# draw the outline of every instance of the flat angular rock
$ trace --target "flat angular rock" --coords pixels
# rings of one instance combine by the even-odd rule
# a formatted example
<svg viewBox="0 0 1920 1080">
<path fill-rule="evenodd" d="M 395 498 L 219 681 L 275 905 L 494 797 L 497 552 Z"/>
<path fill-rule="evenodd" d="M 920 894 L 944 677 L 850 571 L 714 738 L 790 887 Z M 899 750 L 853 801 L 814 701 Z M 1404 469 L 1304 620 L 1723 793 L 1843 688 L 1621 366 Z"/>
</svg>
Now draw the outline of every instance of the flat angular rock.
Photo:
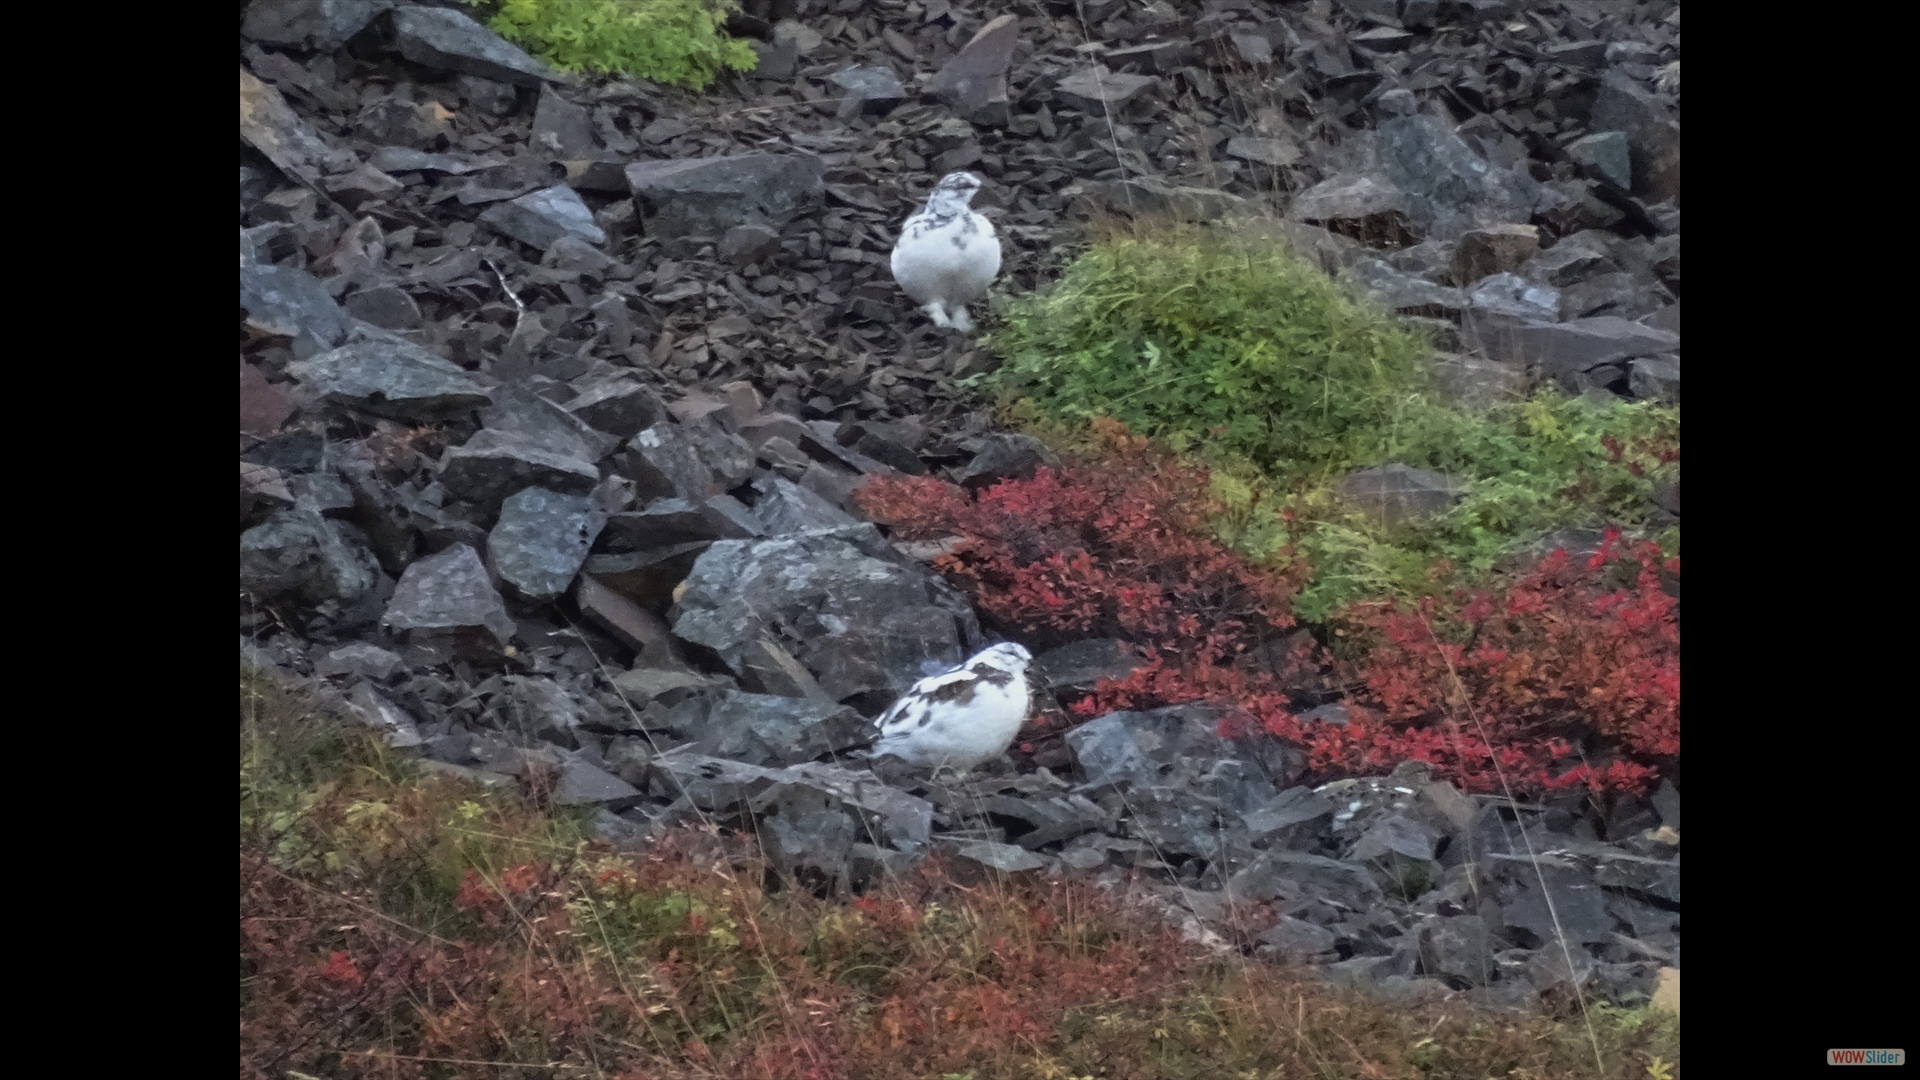
<svg viewBox="0 0 1920 1080">
<path fill-rule="evenodd" d="M 1539 232 L 1537 226 L 1522 224 L 1509 224 L 1465 231 L 1460 237 L 1451 262 L 1451 274 L 1456 285 L 1469 286 L 1491 275 L 1515 271 L 1539 248 Z"/>
<path fill-rule="evenodd" d="M 589 574 L 581 574 L 577 580 L 573 598 L 582 615 L 635 653 L 634 666 L 664 669 L 680 669 L 686 666 L 680 658 L 666 623 L 660 617 Z"/>
<path fill-rule="evenodd" d="M 1650 202 L 1660 202 L 1680 194 L 1680 127 L 1657 97 L 1639 86 L 1629 75 L 1615 69 L 1604 74 L 1590 113 L 1590 128 L 1597 132 L 1622 132 L 1629 145 L 1632 193 Z"/>
<path fill-rule="evenodd" d="M 1524 321 L 1481 331 L 1480 345 L 1492 359 L 1523 363 L 1547 378 L 1564 381 L 1567 376 L 1592 370 L 1601 366 L 1675 351 L 1679 344 L 1679 336 L 1614 316 L 1600 316 L 1559 323 Z"/>
<path fill-rule="evenodd" d="M 1340 483 L 1341 494 L 1349 504 L 1388 526 L 1429 519 L 1445 514 L 1464 493 L 1460 485 L 1440 474 L 1399 463 L 1358 470 L 1349 474 Z"/>
<path fill-rule="evenodd" d="M 1318 925 L 1299 918 L 1283 915 L 1275 924 L 1256 938 L 1261 945 L 1256 951 L 1281 956 L 1298 962 L 1337 958 L 1334 933 Z"/>
<path fill-rule="evenodd" d="M 1055 93 L 1064 103 L 1096 117 L 1104 116 L 1108 108 L 1116 108 L 1157 86 L 1158 81 L 1155 77 L 1110 72 L 1102 65 L 1063 78 L 1056 86 Z"/>
<path fill-rule="evenodd" d="M 240 518 L 243 525 L 256 522 L 275 511 L 292 507 L 295 503 L 295 496 L 289 489 L 287 482 L 276 469 L 243 461 L 240 464 Z"/>
<path fill-rule="evenodd" d="M 240 308 L 254 333 L 291 338 L 296 359 L 306 359 L 340 344 L 348 336 L 349 320 L 319 280 L 306 271 L 293 267 L 258 264 L 240 267 Z"/>
<path fill-rule="evenodd" d="M 243 360 L 240 365 L 240 431 L 267 434 L 277 430 L 294 412 L 294 405 L 283 388 L 269 383 L 259 369 Z"/>
<path fill-rule="evenodd" d="M 1428 234 L 1445 238 L 1458 237 L 1467 230 L 1499 224 L 1528 222 L 1542 196 L 1538 184 L 1525 171 L 1495 168 L 1446 123 L 1426 114 L 1392 117 L 1380 125 L 1373 141 L 1385 178 L 1407 195 L 1410 217 Z"/>
<path fill-rule="evenodd" d="M 1559 319 L 1561 295 L 1556 288 L 1534 282 L 1513 273 L 1498 273 L 1483 278 L 1465 292 L 1467 305 L 1473 316 L 1480 318 L 1497 317 L 1512 320 L 1531 320 L 1551 322 Z"/>
<path fill-rule="evenodd" d="M 591 244 L 603 244 L 607 235 L 594 220 L 591 211 L 571 187 L 561 184 L 493 205 L 481 214 L 479 220 L 505 235 L 543 251 L 562 238 L 571 236 Z"/>
<path fill-rule="evenodd" d="M 815 529 L 857 526 L 861 522 L 820 496 L 783 477 L 761 477 L 753 482 L 759 493 L 752 510 L 761 524 L 765 535 L 775 536 Z"/>
<path fill-rule="evenodd" d="M 263 44 L 326 52 L 337 50 L 380 14 L 394 8 L 396 0 L 266 0 L 249 5 L 241 26 L 241 36 Z"/>
<path fill-rule="evenodd" d="M 546 82 L 566 82 L 565 76 L 553 71 L 462 12 L 442 7 L 404 6 L 394 13 L 395 44 L 404 59 L 431 69 L 452 72 L 532 88 Z"/>
<path fill-rule="evenodd" d="M 1274 168 L 1291 166 L 1301 161 L 1302 153 L 1299 147 L 1291 140 L 1275 138 L 1263 138 L 1251 136 L 1236 136 L 1228 140 L 1225 150 L 1227 156 Z"/>
<path fill-rule="evenodd" d="M 458 365 L 405 341 L 361 340 L 287 366 L 298 387 L 294 396 L 304 409 L 343 408 L 408 423 L 423 424 L 455 418 L 488 405 L 491 394 Z"/>
<path fill-rule="evenodd" d="M 667 419 L 666 405 L 653 390 L 632 377 L 614 376 L 581 389 L 564 407 L 595 429 L 625 440 Z"/>
<path fill-rule="evenodd" d="M 833 701 L 722 690 L 714 697 L 710 708 L 697 726 L 679 733 L 692 739 L 690 747 L 697 752 L 757 765 L 777 767 L 809 761 L 821 755 L 854 746 L 872 735 L 871 724 L 850 708 Z"/>
<path fill-rule="evenodd" d="M 410 147 L 388 146 L 375 151 L 368 160 L 371 166 L 388 174 L 397 174 L 411 172 L 432 172 L 453 175 L 463 175 L 489 168 L 496 168 L 506 164 L 505 160 L 496 157 L 474 158 L 463 155 L 424 152 Z"/>
<path fill-rule="evenodd" d="M 1565 149 L 1569 158 L 1587 170 L 1589 175 L 1597 175 L 1623 190 L 1631 189 L 1632 183 L 1631 158 L 1628 138 L 1623 131 L 1603 131 L 1584 136 L 1568 144 Z"/>
<path fill-rule="evenodd" d="M 1243 821 L 1252 840 L 1264 839 L 1290 831 L 1297 831 L 1300 826 L 1320 824 L 1331 820 L 1335 808 L 1328 799 L 1306 787 L 1294 787 L 1282 792 L 1272 801 L 1243 814 Z"/>
<path fill-rule="evenodd" d="M 1346 857 L 1354 861 L 1366 861 L 1382 859 L 1391 854 L 1418 861 L 1432 861 L 1442 834 L 1424 823 L 1399 814 L 1392 814 L 1377 822 L 1355 842 Z"/>
<path fill-rule="evenodd" d="M 940 97 L 958 117 L 971 122 L 1003 127 L 1009 120 L 1007 73 L 1019 35 L 1016 16 L 1003 13 L 984 24 L 967 43 L 926 85 L 925 90 Z"/>
<path fill-rule="evenodd" d="M 735 226 L 728 230 L 722 238 L 719 247 L 719 255 L 732 265 L 744 267 L 749 264 L 758 263 L 773 257 L 779 251 L 779 231 L 767 225 L 756 223 L 748 223 Z"/>
<path fill-rule="evenodd" d="M 989 841 L 973 840 L 954 844 L 951 849 L 953 854 L 961 859 L 975 863 L 984 868 L 1002 873 L 1014 873 L 1042 869 L 1048 865 L 1048 860 L 1016 845 Z"/>
<path fill-rule="evenodd" d="M 700 556 L 669 619 L 677 637 L 712 648 L 736 674 L 744 672 L 748 645 L 762 638 L 774 641 L 804 664 L 833 699 L 844 700 L 863 691 L 897 697 L 919 679 L 921 662 L 932 660 L 952 664 L 971 654 L 980 636 L 971 608 L 931 572 L 884 558 L 885 544 L 871 524 L 852 528 L 818 530 L 764 539 L 719 541 Z"/>
<path fill-rule="evenodd" d="M 761 639 L 748 646 L 743 655 L 743 681 L 747 689 L 756 693 L 826 702 L 831 701 L 810 673 L 781 646 L 769 640 Z"/>
<path fill-rule="evenodd" d="M 642 793 L 631 785 L 588 761 L 572 758 L 563 763 L 552 797 L 554 804 L 566 806 L 631 803 L 640 800 Z"/>
<path fill-rule="evenodd" d="M 287 507 L 274 512 L 265 522 L 240 534 L 240 587 L 265 601 L 290 600 L 333 617 L 355 609 L 379 590 L 382 578 L 378 562 L 352 527 L 303 508 Z"/>
<path fill-rule="evenodd" d="M 392 651 L 364 642 L 351 642 L 328 652 L 315 663 L 315 676 L 325 678 L 351 675 L 382 683 L 404 670 L 404 659 Z"/>
<path fill-rule="evenodd" d="M 1460 980 L 1470 986 L 1481 986 L 1490 981 L 1489 970 L 1498 967 L 1489 963 L 1489 956 L 1504 944 L 1492 937 L 1485 921 L 1477 914 L 1441 918 L 1421 926 L 1418 942 L 1421 969 L 1429 974 Z"/>
<path fill-rule="evenodd" d="M 845 120 L 866 112 L 883 113 L 906 98 L 906 93 L 893 69 L 880 65 L 850 67 L 829 76 L 827 80 L 845 91 L 838 113 L 840 119 Z"/>
<path fill-rule="evenodd" d="M 362 723 L 377 732 L 386 744 L 397 748 L 416 747 L 424 743 L 412 716 L 370 685 L 362 683 L 354 689 L 344 702 L 347 712 Z"/>
<path fill-rule="evenodd" d="M 978 437 L 977 444 L 970 445 L 975 454 L 967 465 L 955 471 L 953 480 L 972 490 L 978 490 L 1007 479 L 1030 480 L 1041 465 L 1057 470 L 1062 466 L 1058 456 L 1032 436 L 1016 433 L 991 433 Z"/>
<path fill-rule="evenodd" d="M 359 291 L 349 296 L 345 304 L 346 314 L 386 330 L 403 331 L 418 329 L 423 323 L 422 313 L 418 305 L 404 289 L 392 284 L 385 284 Z"/>
<path fill-rule="evenodd" d="M 1591 229 L 1565 238 L 1551 248 L 1537 252 L 1516 270 L 1519 275 L 1531 281 L 1563 288 L 1602 274 L 1619 271 L 1621 267 L 1616 263 L 1603 240 Z"/>
<path fill-rule="evenodd" d="M 383 624 L 400 633 L 455 634 L 478 631 L 491 636 L 498 646 L 505 646 L 516 630 L 476 551 L 465 544 L 455 544 L 438 554 L 415 562 L 404 571 L 382 618 Z"/>
<path fill-rule="evenodd" d="M 1089 692 L 1103 679 L 1122 680 L 1142 663 L 1132 647 L 1119 639 L 1099 638 L 1079 641 L 1042 653 L 1034 659 L 1032 669 L 1047 686 L 1058 692 L 1079 693 Z"/>
<path fill-rule="evenodd" d="M 648 234 L 666 239 L 689 235 L 720 237 L 736 225 L 755 223 L 777 228 L 820 205 L 825 192 L 822 161 L 810 155 L 780 155 L 753 153 L 663 162 L 635 162 L 626 169 L 636 208 L 646 220 Z"/>
<path fill-rule="evenodd" d="M 542 84 L 529 142 L 535 150 L 556 160 L 574 160 L 591 156 L 597 148 L 594 137 L 592 118 L 588 109 L 562 97 L 549 85 Z"/>
<path fill-rule="evenodd" d="M 464 445 L 447 448 L 440 462 L 439 479 L 448 493 L 472 503 L 481 514 L 491 516 L 507 496 L 526 487 L 539 486 L 564 494 L 585 495 L 599 483 L 600 474 L 590 461 L 557 453 L 530 437 L 515 432 L 488 428 L 475 433 Z"/>
<path fill-rule="evenodd" d="M 277 90 L 241 67 L 240 72 L 240 139 L 257 150 L 289 177 L 303 179 L 311 185 L 325 175 L 350 169 L 357 163 L 352 153 L 332 147 L 312 126 L 298 116 Z"/>
<path fill-rule="evenodd" d="M 617 513 L 609 520 L 609 533 L 637 550 L 652 553 L 663 549 L 706 544 L 723 539 L 742 539 L 760 535 L 763 530 L 757 520 L 750 526 L 736 520 L 734 515 L 717 511 L 704 500 L 698 503 L 676 498 L 655 498 L 641 510 Z"/>
<path fill-rule="evenodd" d="M 548 599 L 564 593 L 572 584 L 606 520 L 606 513 L 595 505 L 591 495 L 567 495 L 531 486 L 512 495 L 503 502 L 498 520 L 488 535 L 488 556 L 491 565 L 506 584 L 528 599 Z"/>
<path fill-rule="evenodd" d="M 1381 890 L 1370 874 L 1361 866 L 1316 855 L 1282 851 L 1261 853 L 1251 864 L 1234 874 L 1227 885 L 1233 897 L 1239 903 L 1263 903 L 1284 895 L 1290 903 L 1307 898 L 1329 900 L 1355 911 L 1368 910 L 1380 900 Z"/>
<path fill-rule="evenodd" d="M 1636 359 L 1629 364 L 1629 386 L 1634 397 L 1639 400 L 1654 400 L 1674 404 L 1680 404 L 1680 359 L 1678 355 L 1667 354 Z"/>
<path fill-rule="evenodd" d="M 1440 285 L 1401 271 L 1379 259 L 1361 259 L 1343 272 L 1342 277 L 1353 286 L 1356 292 L 1390 311 L 1405 315 L 1416 315 L 1437 318 L 1457 317 L 1467 306 L 1466 296 L 1460 289 Z"/>
<path fill-rule="evenodd" d="M 479 413 L 482 426 L 521 436 L 554 453 L 588 462 L 597 462 L 618 447 L 619 441 L 614 435 L 595 429 L 574 413 L 523 384 L 508 384 L 492 389 L 493 403 Z"/>
<path fill-rule="evenodd" d="M 687 429 L 678 424 L 661 421 L 637 433 L 626 445 L 626 474 L 635 482 L 637 498 L 675 498 L 696 505 L 723 491 L 713 468 L 702 453 L 701 448 Z"/>
<path fill-rule="evenodd" d="M 1384 178 L 1370 175 L 1336 175 L 1310 187 L 1294 198 L 1287 212 L 1288 218 L 1311 223 L 1323 223 L 1346 234 L 1395 241 L 1410 238 L 1411 201 L 1404 191 Z"/>
</svg>

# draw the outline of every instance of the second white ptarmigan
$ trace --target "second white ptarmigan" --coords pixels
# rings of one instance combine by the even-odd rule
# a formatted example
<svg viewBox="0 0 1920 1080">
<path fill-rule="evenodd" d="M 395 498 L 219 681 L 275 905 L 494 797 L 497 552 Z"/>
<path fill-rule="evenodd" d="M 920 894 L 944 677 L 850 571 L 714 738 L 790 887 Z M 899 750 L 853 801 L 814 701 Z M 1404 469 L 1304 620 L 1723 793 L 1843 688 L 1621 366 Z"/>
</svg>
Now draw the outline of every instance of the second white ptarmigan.
<svg viewBox="0 0 1920 1080">
<path fill-rule="evenodd" d="M 966 771 L 1005 754 L 1025 718 L 1030 704 L 1026 670 L 1033 657 L 1026 648 L 1014 643 L 1001 643 L 976 654 L 957 669 L 920 680 L 878 719 L 879 735 L 872 749 L 875 756 L 890 754 L 915 765 Z"/>
<path fill-rule="evenodd" d="M 922 209 L 907 219 L 891 255 L 892 273 L 905 292 L 926 312 L 935 325 L 970 332 L 973 326 L 966 305 L 984 296 L 1000 269 L 1002 254 L 997 236 L 990 221 L 969 207 L 971 199 L 984 182 L 972 173 L 956 172 L 946 175 L 934 188 Z"/>
</svg>

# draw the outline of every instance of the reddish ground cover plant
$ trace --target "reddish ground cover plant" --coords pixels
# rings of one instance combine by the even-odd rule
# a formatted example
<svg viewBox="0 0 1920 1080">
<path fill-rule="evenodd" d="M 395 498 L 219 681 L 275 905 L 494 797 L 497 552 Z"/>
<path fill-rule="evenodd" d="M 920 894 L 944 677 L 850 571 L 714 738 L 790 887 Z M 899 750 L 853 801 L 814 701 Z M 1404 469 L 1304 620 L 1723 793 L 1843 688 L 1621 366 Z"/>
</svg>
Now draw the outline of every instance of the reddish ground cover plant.
<svg viewBox="0 0 1920 1080">
<path fill-rule="evenodd" d="M 1286 605 L 1299 579 L 1253 568 L 1209 538 L 1207 521 L 1222 509 L 1208 499 L 1206 471 L 1168 456 L 1109 420 L 1094 427 L 1106 458 L 999 484 L 975 495 L 930 478 L 875 479 L 858 496 L 864 510 L 911 540 L 959 535 L 964 540 L 934 564 L 969 591 L 982 611 L 1041 646 L 1089 636 L 1116 636 L 1146 647 L 1148 661 L 1124 680 L 1104 683 L 1070 707 L 1085 720 L 1113 711 L 1204 701 L 1233 708 L 1222 734 L 1280 737 L 1305 748 L 1315 778 L 1382 772 L 1405 759 L 1423 760 L 1467 790 L 1529 793 L 1568 788 L 1643 790 L 1679 752 L 1679 640 L 1677 602 L 1662 586 L 1678 580 L 1679 565 L 1650 544 L 1623 544 L 1614 530 L 1599 553 L 1581 561 L 1557 551 L 1508 587 L 1402 609 L 1386 603 L 1355 605 L 1338 622 L 1363 657 L 1348 669 L 1348 723 L 1300 722 L 1288 693 L 1327 659 L 1303 640 L 1278 672 L 1238 662 L 1251 648 L 1293 624 Z M 1663 461 L 1678 450 L 1634 448 Z"/>
<path fill-rule="evenodd" d="M 1103 458 L 1057 471 L 1042 467 L 1031 480 L 1004 481 L 976 495 L 928 477 L 878 478 L 866 484 L 856 496 L 863 510 L 911 540 L 960 535 L 965 541 L 934 564 L 966 588 L 983 612 L 1042 646 L 1090 637 L 1115 637 L 1210 663 L 1225 661 L 1292 624 L 1287 602 L 1298 582 L 1280 575 L 1257 572 L 1210 537 L 1208 518 L 1224 509 L 1208 497 L 1208 472 L 1163 453 L 1112 420 L 1096 421 L 1092 431 Z"/>
</svg>

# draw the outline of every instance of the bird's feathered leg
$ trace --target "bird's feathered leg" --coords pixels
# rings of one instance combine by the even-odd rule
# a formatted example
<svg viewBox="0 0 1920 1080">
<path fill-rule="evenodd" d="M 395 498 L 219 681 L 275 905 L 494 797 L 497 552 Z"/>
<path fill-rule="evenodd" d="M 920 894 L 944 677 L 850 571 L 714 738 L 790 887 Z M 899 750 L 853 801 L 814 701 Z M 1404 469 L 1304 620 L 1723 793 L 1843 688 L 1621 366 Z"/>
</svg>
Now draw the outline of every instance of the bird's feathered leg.
<svg viewBox="0 0 1920 1080">
<path fill-rule="evenodd" d="M 955 308 L 950 317 L 950 323 L 953 328 L 963 332 L 972 332 L 973 328 L 969 312 L 963 305 Z"/>
<path fill-rule="evenodd" d="M 934 300 L 922 307 L 936 327 L 947 328 L 956 325 L 949 318 L 942 301 Z"/>
</svg>

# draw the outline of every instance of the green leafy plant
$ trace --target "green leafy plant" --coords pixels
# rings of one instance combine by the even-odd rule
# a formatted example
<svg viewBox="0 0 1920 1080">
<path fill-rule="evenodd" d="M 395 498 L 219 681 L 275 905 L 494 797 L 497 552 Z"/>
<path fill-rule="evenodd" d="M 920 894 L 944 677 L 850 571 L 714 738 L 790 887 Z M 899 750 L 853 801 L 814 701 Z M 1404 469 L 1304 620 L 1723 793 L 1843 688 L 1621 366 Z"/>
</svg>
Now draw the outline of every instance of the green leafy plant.
<svg viewBox="0 0 1920 1080">
<path fill-rule="evenodd" d="M 1074 441 L 1073 428 L 1107 415 L 1209 465 L 1215 537 L 1251 562 L 1281 568 L 1289 551 L 1313 570 L 1294 604 L 1298 617 L 1322 624 L 1350 602 L 1383 598 L 1407 602 L 1483 577 L 1505 557 L 1561 529 L 1620 527 L 1635 533 L 1648 523 L 1655 486 L 1678 478 L 1679 408 L 1567 397 L 1549 389 L 1523 401 L 1471 409 L 1453 405 L 1434 390 L 1426 345 L 1391 317 L 1356 301 L 1316 266 L 1253 227 L 1229 233 L 1188 227 L 1137 226 L 1100 237 L 1049 289 L 1009 302 L 1005 325 L 990 341 L 1006 362 L 979 384 L 999 393 L 1003 415 L 1044 436 Z M 1445 473 L 1463 489 L 1459 502 L 1438 519 L 1388 528 L 1371 520 L 1337 497 L 1337 482 L 1349 469 L 1395 462 Z M 1677 551 L 1676 527 L 1658 538 L 1664 550 Z"/>
<path fill-rule="evenodd" d="M 1371 458 L 1417 380 L 1424 343 L 1393 320 L 1355 301 L 1315 266 L 1282 245 L 1187 227 L 1106 238 L 1072 263 L 1055 286 L 1009 304 L 1005 326 L 989 341 L 1007 360 L 984 383 L 1009 397 L 1030 399 L 1040 412 L 1085 421 L 1104 414 L 1118 419 L 1134 432 L 1192 448 L 1244 458 L 1267 472 L 1338 469 Z"/>
<path fill-rule="evenodd" d="M 702 91 L 726 70 L 752 70 L 758 59 L 749 46 L 720 32 L 730 10 L 738 6 L 728 0 L 496 0 L 487 24 L 504 38 L 522 46 L 552 67 L 568 72 L 632 76 Z"/>
</svg>

